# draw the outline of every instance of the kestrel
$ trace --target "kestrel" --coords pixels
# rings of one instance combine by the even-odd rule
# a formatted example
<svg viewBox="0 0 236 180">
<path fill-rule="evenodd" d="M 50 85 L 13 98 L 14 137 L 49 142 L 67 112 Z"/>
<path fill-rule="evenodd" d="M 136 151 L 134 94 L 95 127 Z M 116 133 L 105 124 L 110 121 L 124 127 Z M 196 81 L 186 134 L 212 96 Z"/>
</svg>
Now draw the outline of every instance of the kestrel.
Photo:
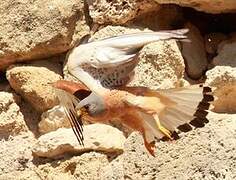
<svg viewBox="0 0 236 180">
<path fill-rule="evenodd" d="M 134 68 L 137 63 L 137 55 L 140 49 L 145 45 L 152 42 L 169 39 L 185 39 L 186 28 L 180 30 L 140 33 L 124 35 L 86 43 L 80 45 L 72 50 L 68 56 L 68 69 L 69 73 L 78 79 L 82 83 L 77 83 L 63 80 L 59 81 L 54 84 L 60 103 L 64 108 L 70 122 L 73 130 L 80 144 L 83 144 L 82 124 L 82 120 L 88 120 L 92 122 L 108 123 L 110 119 L 116 119 L 125 125 L 140 132 L 143 136 L 145 147 L 154 157 L 155 139 L 161 139 L 165 137 L 173 140 L 176 128 L 180 129 L 184 126 L 190 127 L 187 123 L 198 126 L 203 126 L 207 121 L 206 117 L 207 111 L 210 106 L 210 102 L 214 100 L 211 89 L 212 88 L 195 85 L 189 87 L 157 91 L 144 87 L 127 87 L 125 86 L 132 76 Z"/>
</svg>

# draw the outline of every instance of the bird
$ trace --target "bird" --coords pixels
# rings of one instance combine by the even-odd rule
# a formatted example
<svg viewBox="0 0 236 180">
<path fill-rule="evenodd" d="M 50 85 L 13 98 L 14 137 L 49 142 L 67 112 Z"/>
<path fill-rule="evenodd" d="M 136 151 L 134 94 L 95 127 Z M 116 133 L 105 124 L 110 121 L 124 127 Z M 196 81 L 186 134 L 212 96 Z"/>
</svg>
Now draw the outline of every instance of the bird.
<svg viewBox="0 0 236 180">
<path fill-rule="evenodd" d="M 56 81 L 53 85 L 61 106 L 64 107 L 65 112 L 71 124 L 73 130 L 80 144 L 83 145 L 83 121 L 88 121 L 96 123 L 109 123 L 109 119 L 116 119 L 132 129 L 140 132 L 143 137 L 145 147 L 151 155 L 155 156 L 155 140 L 165 138 L 172 140 L 177 136 L 176 129 L 191 129 L 191 125 L 201 127 L 208 122 L 206 116 L 214 98 L 211 88 L 200 85 L 193 85 L 188 87 L 163 90 L 155 90 L 145 87 L 130 87 L 126 86 L 129 81 L 132 77 L 133 71 L 137 63 L 137 57 L 140 50 L 143 46 L 149 43 L 161 40 L 173 39 L 182 40 L 186 39 L 185 33 L 189 30 L 183 29 L 174 30 L 155 32 L 144 32 L 117 36 L 96 41 L 82 43 L 69 52 L 67 62 L 68 70 L 70 74 L 79 80 L 79 82 L 75 82 L 63 80 Z"/>
</svg>

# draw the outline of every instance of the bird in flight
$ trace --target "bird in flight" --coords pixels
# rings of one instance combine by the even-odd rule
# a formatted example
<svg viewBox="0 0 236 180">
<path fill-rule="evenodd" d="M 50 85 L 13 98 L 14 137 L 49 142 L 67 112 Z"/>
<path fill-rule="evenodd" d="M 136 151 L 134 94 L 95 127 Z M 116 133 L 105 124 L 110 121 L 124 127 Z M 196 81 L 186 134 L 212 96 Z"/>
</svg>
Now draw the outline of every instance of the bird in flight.
<svg viewBox="0 0 236 180">
<path fill-rule="evenodd" d="M 206 115 L 211 103 L 214 99 L 212 95 L 212 91 L 210 87 L 204 87 L 197 85 L 190 86 L 185 88 L 180 88 L 156 91 L 145 87 L 127 87 L 126 85 L 133 76 L 135 66 L 137 65 L 137 57 L 140 50 L 144 45 L 155 41 L 173 39 L 182 40 L 186 39 L 185 33 L 189 30 L 183 29 L 175 30 L 155 32 L 144 32 L 113 37 L 81 44 L 73 49 L 69 52 L 67 64 L 68 72 L 81 82 L 75 82 L 60 80 L 53 84 L 60 103 L 64 108 L 73 130 L 80 144 L 83 144 L 83 136 L 82 121 L 86 120 L 91 122 L 108 123 L 110 119 L 116 119 L 126 126 L 138 131 L 142 134 L 144 140 L 144 144 L 150 154 L 154 156 L 155 143 L 155 139 L 161 139 L 165 137 L 172 140 L 176 135 L 175 130 L 180 129 L 184 127 L 191 128 L 188 123 L 195 126 L 203 126 L 207 122 Z"/>
</svg>

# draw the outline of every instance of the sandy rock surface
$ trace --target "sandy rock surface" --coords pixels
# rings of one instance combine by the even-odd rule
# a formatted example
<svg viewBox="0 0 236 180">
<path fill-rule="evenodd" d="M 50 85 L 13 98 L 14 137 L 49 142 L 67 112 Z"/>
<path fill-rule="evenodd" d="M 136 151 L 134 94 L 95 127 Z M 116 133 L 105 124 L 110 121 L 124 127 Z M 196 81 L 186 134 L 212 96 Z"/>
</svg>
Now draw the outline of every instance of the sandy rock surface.
<svg viewBox="0 0 236 180">
<path fill-rule="evenodd" d="M 1 16 L 0 21 L 0 43 L 1 47 L 0 52 L 0 69 L 7 67 L 10 64 L 21 61 L 30 60 L 37 58 L 42 58 L 51 56 L 68 50 L 73 42 L 75 40 L 88 33 L 89 29 L 86 24 L 83 9 L 84 8 L 83 1 L 79 0 L 69 0 L 65 1 L 57 0 L 54 1 L 50 0 L 35 0 L 37 1 L 25 0 L 18 1 L 12 0 L 7 0 L 1 2 L 0 11 Z"/>
<path fill-rule="evenodd" d="M 71 128 L 67 129 L 65 128 L 61 128 L 56 131 L 51 132 L 41 136 L 38 140 L 34 147 L 33 151 L 34 155 L 42 157 L 56 157 L 63 154 L 68 153 L 80 153 L 93 150 L 98 151 L 122 153 L 123 149 L 123 144 L 126 138 L 124 136 L 122 132 L 115 128 L 111 126 L 102 124 L 93 124 L 91 125 L 85 125 L 83 135 L 84 133 L 84 147 L 79 144 Z"/>
<path fill-rule="evenodd" d="M 2 137 L 7 137 L 10 135 L 16 135 L 22 132 L 26 132 L 28 129 L 24 120 L 24 116 L 23 115 L 20 111 L 20 107 L 16 104 L 20 102 L 19 96 L 18 98 L 17 95 L 13 95 L 12 93 L 5 92 L 1 92 L 0 90 L 0 139 L 4 138 Z"/>
<path fill-rule="evenodd" d="M 87 0 L 90 12 L 90 15 L 94 21 L 95 22 L 101 24 L 113 23 L 114 24 L 123 24 L 130 20 L 131 20 L 139 15 L 149 11 L 153 11 L 154 10 L 159 9 L 159 5 L 153 1 L 149 0 L 139 1 L 141 0 L 120 0 L 114 1 L 98 0 L 100 1 Z"/>
<path fill-rule="evenodd" d="M 230 12 L 234 12 L 236 9 L 236 2 L 233 0 L 219 0 L 215 1 L 207 0 L 180 0 L 182 1 L 176 0 L 154 0 L 157 2 L 161 4 L 176 4 L 185 7 L 190 7 L 195 9 L 199 11 L 203 11 L 209 13 L 217 13 Z"/>
<path fill-rule="evenodd" d="M 205 84 L 208 85 L 216 87 L 215 94 L 216 95 L 218 99 L 217 100 L 214 104 L 215 106 L 214 110 L 217 112 L 222 112 L 235 113 L 236 111 L 236 69 L 235 67 L 225 66 L 216 66 L 216 67 L 210 70 L 206 73 L 207 78 Z"/>
<path fill-rule="evenodd" d="M 232 179 L 236 178 L 235 168 L 236 161 L 235 157 L 236 143 L 235 139 L 236 135 L 236 115 L 214 114 L 213 113 L 208 116 L 210 122 L 203 128 L 195 129 L 190 132 L 180 134 L 181 138 L 174 142 L 160 142 L 156 143 L 157 149 L 155 153 L 156 157 L 155 158 L 147 154 L 146 149 L 145 151 L 142 138 L 139 133 L 134 133 L 126 140 L 124 153 L 113 161 L 103 169 L 104 175 L 104 179 L 121 179 L 125 177 L 128 179 L 167 179 L 165 180 L 180 179 L 186 180 L 195 179 Z"/>
<path fill-rule="evenodd" d="M 58 102 L 51 83 L 55 82 L 62 78 L 60 74 L 60 65 L 56 62 L 43 61 L 39 61 L 28 65 L 19 65 L 10 67 L 7 71 L 7 78 L 12 88 L 18 93 L 26 100 L 38 111 L 42 112 L 51 108 L 57 104 Z"/>
<path fill-rule="evenodd" d="M 50 110 L 44 112 L 41 116 L 41 122 L 40 120 L 38 127 L 39 125 L 39 132 L 41 133 L 45 133 L 49 132 L 54 131 L 62 127 L 66 127 L 67 128 L 71 127 L 70 123 L 67 117 L 63 108 L 64 107 L 58 106 L 56 106 L 51 109 L 48 109 Z"/>
</svg>

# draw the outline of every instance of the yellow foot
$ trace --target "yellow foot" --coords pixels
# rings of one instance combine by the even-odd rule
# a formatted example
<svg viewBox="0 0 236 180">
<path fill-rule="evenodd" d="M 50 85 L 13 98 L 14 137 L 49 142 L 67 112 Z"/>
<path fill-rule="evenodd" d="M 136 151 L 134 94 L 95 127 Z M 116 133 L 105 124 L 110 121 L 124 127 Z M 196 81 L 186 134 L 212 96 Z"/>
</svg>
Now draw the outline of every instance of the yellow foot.
<svg viewBox="0 0 236 180">
<path fill-rule="evenodd" d="M 157 113 L 156 115 L 155 113 L 154 118 L 159 129 L 165 136 L 172 140 L 174 139 L 171 137 L 172 133 L 167 129 L 163 126 L 162 126 L 160 122 Z"/>
</svg>

